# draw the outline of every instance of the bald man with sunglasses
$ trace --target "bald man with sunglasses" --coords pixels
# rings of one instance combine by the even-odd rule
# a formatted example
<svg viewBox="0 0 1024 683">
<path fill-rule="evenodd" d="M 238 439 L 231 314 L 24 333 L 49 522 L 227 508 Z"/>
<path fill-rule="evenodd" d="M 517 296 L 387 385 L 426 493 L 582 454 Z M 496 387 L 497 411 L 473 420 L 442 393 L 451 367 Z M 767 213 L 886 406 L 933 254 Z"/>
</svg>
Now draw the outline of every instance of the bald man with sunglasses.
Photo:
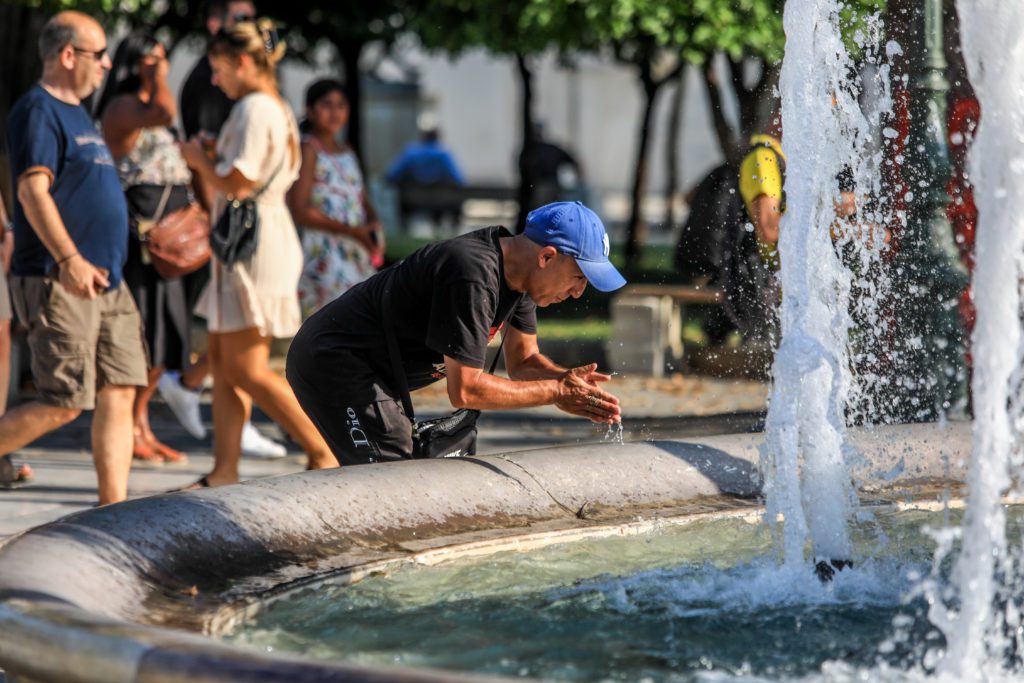
<svg viewBox="0 0 1024 683">
<path fill-rule="evenodd" d="M 15 244 L 10 280 L 13 302 L 21 321 L 27 326 L 33 376 L 39 398 L 0 416 L 0 455 L 5 455 L 74 420 L 84 410 L 95 410 L 92 423 L 92 449 L 99 482 L 99 503 L 112 503 L 125 499 L 132 452 L 132 406 L 137 386 L 147 385 L 147 368 L 138 310 L 121 276 L 128 245 L 128 212 L 112 155 L 82 104 L 100 85 L 111 66 L 105 32 L 92 17 L 69 10 L 51 18 L 40 33 L 39 48 L 44 67 L 41 80 L 15 104 L 8 119 L 7 140 L 16 194 L 14 221 Z"/>
</svg>

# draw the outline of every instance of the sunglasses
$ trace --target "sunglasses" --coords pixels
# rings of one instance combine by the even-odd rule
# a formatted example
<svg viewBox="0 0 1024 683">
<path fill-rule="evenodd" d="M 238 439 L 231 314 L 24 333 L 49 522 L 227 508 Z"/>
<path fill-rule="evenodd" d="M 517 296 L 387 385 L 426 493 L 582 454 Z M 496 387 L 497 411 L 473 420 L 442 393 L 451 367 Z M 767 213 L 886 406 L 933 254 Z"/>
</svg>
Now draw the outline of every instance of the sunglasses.
<svg viewBox="0 0 1024 683">
<path fill-rule="evenodd" d="M 250 21 L 253 21 L 257 18 L 253 15 L 247 14 L 236 14 L 229 17 L 234 24 Z"/>
<path fill-rule="evenodd" d="M 76 53 L 88 55 L 92 56 L 97 61 L 101 61 L 108 55 L 108 46 L 96 51 L 83 49 L 75 46 L 71 46 Z"/>
</svg>

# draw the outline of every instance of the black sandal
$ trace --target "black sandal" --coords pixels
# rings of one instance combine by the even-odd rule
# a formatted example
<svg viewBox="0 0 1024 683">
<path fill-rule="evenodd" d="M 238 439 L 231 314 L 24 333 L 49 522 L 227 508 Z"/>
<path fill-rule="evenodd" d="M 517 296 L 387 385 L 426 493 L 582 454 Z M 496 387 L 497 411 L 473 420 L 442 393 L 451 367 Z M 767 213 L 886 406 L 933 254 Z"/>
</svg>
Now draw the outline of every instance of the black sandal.
<svg viewBox="0 0 1024 683">
<path fill-rule="evenodd" d="M 20 467 L 15 465 L 11 459 L 10 454 L 0 456 L 0 488 L 11 489 L 15 488 L 20 485 L 30 482 L 33 478 L 30 474 L 26 474 Z"/>
<path fill-rule="evenodd" d="M 182 487 L 173 489 L 169 491 L 170 493 L 188 491 L 198 490 L 212 487 L 206 475 L 204 476 L 192 483 Z"/>
</svg>

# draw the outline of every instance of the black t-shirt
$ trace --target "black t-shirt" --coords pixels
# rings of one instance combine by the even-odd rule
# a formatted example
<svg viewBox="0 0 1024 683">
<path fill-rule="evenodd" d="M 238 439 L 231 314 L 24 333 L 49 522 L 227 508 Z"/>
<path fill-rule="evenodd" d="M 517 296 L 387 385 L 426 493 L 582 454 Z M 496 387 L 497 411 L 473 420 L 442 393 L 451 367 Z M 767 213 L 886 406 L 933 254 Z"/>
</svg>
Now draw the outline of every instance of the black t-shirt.
<svg viewBox="0 0 1024 683">
<path fill-rule="evenodd" d="M 316 368 L 318 373 L 331 374 L 331 367 L 343 365 L 353 350 L 367 361 L 377 374 L 394 390 L 381 310 L 385 291 L 390 296 L 397 340 L 410 391 L 444 378 L 444 355 L 476 368 L 484 367 L 487 346 L 506 317 L 515 328 L 529 334 L 536 334 L 536 306 L 528 295 L 512 290 L 505 280 L 503 258 L 498 239 L 511 234 L 503 227 L 491 227 L 423 247 L 398 264 L 357 285 L 307 320 L 294 341 L 306 356 L 305 367 Z M 397 398 L 376 385 L 372 392 L 374 399 Z M 351 393 L 361 395 L 368 393 L 364 387 L 350 387 Z M 334 377 L 331 382 L 344 382 L 344 377 Z"/>
<path fill-rule="evenodd" d="M 212 71 L 208 57 L 204 56 L 196 64 L 182 88 L 180 99 L 180 108 L 184 133 L 187 139 L 202 131 L 217 135 L 230 113 L 235 101 L 226 96 L 222 90 L 211 82 Z"/>
</svg>

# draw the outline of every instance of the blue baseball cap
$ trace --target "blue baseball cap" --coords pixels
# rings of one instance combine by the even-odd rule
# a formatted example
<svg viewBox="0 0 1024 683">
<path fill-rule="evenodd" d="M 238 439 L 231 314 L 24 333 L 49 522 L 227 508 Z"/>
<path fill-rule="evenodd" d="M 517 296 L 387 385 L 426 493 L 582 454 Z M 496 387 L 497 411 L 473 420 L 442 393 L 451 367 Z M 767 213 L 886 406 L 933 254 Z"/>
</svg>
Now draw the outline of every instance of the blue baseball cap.
<svg viewBox="0 0 1024 683">
<path fill-rule="evenodd" d="M 598 291 L 609 292 L 621 288 L 627 282 L 609 260 L 609 239 L 603 223 L 595 213 L 580 202 L 553 202 L 531 211 L 527 217 L 524 235 L 541 246 L 552 246 L 560 253 L 573 257 L 586 278 Z"/>
</svg>

